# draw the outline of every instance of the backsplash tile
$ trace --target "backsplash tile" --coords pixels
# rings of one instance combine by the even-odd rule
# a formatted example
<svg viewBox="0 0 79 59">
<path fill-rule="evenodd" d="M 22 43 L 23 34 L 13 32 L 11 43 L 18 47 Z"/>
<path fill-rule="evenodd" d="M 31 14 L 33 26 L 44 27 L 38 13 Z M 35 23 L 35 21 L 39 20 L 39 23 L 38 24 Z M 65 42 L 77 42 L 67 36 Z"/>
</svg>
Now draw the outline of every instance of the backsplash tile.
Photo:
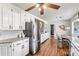
<svg viewBox="0 0 79 59">
<path fill-rule="evenodd" d="M 0 31 L 0 40 L 8 39 L 18 37 L 16 36 L 22 32 L 23 31 L 19 30 L 10 30 L 12 31 L 8 30 L 2 30 L 4 31 Z"/>
</svg>

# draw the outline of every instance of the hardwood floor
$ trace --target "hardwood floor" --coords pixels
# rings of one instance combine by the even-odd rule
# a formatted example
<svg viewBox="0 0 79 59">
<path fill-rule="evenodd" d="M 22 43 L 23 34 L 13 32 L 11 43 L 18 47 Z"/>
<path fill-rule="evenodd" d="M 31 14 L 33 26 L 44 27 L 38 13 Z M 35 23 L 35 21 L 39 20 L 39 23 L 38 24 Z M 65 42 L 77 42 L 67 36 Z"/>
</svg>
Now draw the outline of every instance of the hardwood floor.
<svg viewBox="0 0 79 59">
<path fill-rule="evenodd" d="M 53 38 L 55 37 L 52 37 L 50 38 L 45 42 L 41 45 L 40 51 L 33 55 L 31 56 L 67 56 L 69 53 L 67 49 L 61 48 L 57 48 L 57 43 L 56 39 Z"/>
</svg>

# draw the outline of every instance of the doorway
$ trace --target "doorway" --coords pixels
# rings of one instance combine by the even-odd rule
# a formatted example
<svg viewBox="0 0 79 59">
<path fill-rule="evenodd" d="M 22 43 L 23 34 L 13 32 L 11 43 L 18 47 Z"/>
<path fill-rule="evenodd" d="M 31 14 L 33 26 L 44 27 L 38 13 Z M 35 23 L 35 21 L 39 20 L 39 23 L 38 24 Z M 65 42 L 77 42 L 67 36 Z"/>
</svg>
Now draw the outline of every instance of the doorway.
<svg viewBox="0 0 79 59">
<path fill-rule="evenodd" d="M 54 35 L 54 24 L 51 24 L 50 27 L 50 35 Z"/>
</svg>

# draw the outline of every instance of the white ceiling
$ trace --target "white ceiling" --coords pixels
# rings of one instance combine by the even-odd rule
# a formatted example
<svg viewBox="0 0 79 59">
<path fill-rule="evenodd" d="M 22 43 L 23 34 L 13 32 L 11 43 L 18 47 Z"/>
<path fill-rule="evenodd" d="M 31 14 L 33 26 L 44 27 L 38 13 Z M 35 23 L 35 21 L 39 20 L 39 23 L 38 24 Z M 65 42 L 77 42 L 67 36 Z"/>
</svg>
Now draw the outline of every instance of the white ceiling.
<svg viewBox="0 0 79 59">
<path fill-rule="evenodd" d="M 50 19 L 48 20 L 53 19 L 59 19 L 66 20 L 71 18 L 71 16 L 72 18 L 74 14 L 78 12 L 79 8 L 79 3 L 55 3 L 61 6 L 59 10 L 52 9 L 46 8 L 45 10 L 45 14 L 42 16 L 40 15 L 38 9 L 37 8 L 33 9 L 30 11 L 28 12 L 39 17 L 45 20 L 46 20 Z M 25 10 L 29 7 L 33 5 L 35 3 L 17 3 L 14 5 L 16 5 L 21 8 Z M 63 18 L 60 18 L 61 17 Z"/>
</svg>

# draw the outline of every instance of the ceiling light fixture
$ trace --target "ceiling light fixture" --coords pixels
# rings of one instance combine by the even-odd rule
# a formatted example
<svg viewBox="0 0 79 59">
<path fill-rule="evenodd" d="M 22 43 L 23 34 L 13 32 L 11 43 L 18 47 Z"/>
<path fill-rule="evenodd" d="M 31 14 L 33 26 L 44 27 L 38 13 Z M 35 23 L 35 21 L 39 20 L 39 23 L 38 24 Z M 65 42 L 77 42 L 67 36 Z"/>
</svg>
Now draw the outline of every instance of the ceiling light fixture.
<svg viewBox="0 0 79 59">
<path fill-rule="evenodd" d="M 40 5 L 38 4 L 36 4 L 36 6 L 38 9 Z"/>
<path fill-rule="evenodd" d="M 44 10 L 46 7 L 46 5 L 43 5 Z"/>
<path fill-rule="evenodd" d="M 41 8 L 38 8 L 39 11 L 41 11 Z"/>
</svg>

